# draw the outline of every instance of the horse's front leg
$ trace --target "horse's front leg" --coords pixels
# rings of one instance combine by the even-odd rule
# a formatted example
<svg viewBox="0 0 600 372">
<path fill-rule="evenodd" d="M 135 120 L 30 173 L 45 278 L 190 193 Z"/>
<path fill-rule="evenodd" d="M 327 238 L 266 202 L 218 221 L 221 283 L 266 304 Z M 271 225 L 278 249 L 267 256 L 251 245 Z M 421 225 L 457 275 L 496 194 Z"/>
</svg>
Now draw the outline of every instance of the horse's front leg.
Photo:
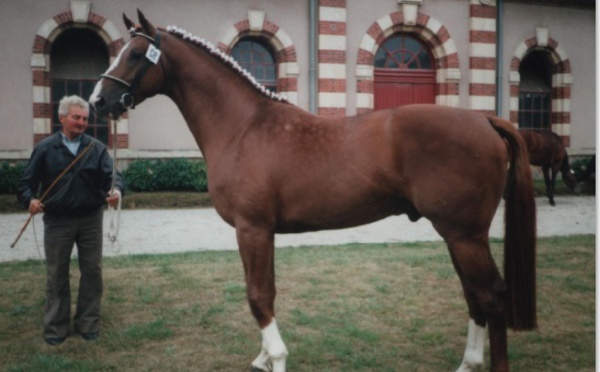
<svg viewBox="0 0 600 372">
<path fill-rule="evenodd" d="M 274 234 L 267 229 L 260 228 L 247 224 L 236 223 L 236 230 L 239 248 L 245 271 L 247 297 L 250 308 L 261 329 L 262 339 L 262 345 L 260 354 L 251 364 L 253 371 L 262 371 L 285 372 L 286 357 L 288 352 L 279 332 L 274 315 L 274 302 L 276 293 L 275 282 L 274 257 Z"/>
</svg>

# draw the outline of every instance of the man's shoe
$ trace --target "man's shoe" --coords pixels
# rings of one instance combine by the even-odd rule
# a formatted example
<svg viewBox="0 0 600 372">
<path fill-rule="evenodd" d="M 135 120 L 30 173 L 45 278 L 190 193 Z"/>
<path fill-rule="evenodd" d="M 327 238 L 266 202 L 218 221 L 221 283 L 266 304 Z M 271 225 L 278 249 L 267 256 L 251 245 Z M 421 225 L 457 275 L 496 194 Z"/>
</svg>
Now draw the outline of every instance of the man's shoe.
<svg viewBox="0 0 600 372">
<path fill-rule="evenodd" d="M 89 333 L 85 333 L 81 334 L 82 338 L 86 340 L 87 341 L 93 341 L 97 340 L 99 333 L 97 332 L 91 332 Z"/>
<path fill-rule="evenodd" d="M 61 338 L 57 338 L 51 337 L 49 338 L 45 338 L 46 343 L 50 344 L 48 345 L 56 346 L 64 342 L 66 338 L 67 337 Z"/>
</svg>

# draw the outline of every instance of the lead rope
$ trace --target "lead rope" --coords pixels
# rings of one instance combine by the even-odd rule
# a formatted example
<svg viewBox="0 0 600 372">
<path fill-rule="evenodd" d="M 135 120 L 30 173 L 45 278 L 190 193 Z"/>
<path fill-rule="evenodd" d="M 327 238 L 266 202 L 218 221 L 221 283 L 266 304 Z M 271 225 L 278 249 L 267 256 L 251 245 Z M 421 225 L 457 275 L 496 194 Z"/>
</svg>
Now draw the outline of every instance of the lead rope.
<svg viewBox="0 0 600 372">
<path fill-rule="evenodd" d="M 109 213 L 109 221 L 110 219 L 109 227 L 108 238 L 111 244 L 111 250 L 115 253 L 120 253 L 121 247 L 117 240 L 119 229 L 120 216 L 122 201 L 122 195 L 118 200 L 118 204 L 116 209 L 109 205 L 108 209 Z M 111 191 L 115 189 L 117 170 L 117 120 L 113 120 L 111 114 L 110 119 L 113 124 L 113 165 L 112 180 Z"/>
<path fill-rule="evenodd" d="M 35 217 L 36 216 L 32 217 L 32 227 L 34 239 L 37 250 L 39 261 L 41 265 L 44 270 L 46 268 L 44 262 L 45 258 L 42 256 L 41 251 L 40 245 L 38 241 L 36 230 L 35 221 Z"/>
</svg>

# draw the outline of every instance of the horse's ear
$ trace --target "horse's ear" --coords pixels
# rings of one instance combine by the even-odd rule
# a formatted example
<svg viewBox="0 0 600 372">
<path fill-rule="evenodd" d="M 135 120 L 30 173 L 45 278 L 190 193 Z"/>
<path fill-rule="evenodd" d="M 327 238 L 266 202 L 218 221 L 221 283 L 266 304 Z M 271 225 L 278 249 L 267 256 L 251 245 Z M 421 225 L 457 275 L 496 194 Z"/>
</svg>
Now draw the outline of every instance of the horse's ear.
<svg viewBox="0 0 600 372">
<path fill-rule="evenodd" d="M 126 27 L 128 31 L 132 28 L 135 28 L 135 24 L 123 13 L 123 20 Z"/>
<path fill-rule="evenodd" d="M 156 32 L 156 30 L 154 26 L 148 21 L 142 12 L 138 9 L 137 11 L 138 13 L 138 18 L 143 31 L 149 36 L 154 36 Z"/>
</svg>

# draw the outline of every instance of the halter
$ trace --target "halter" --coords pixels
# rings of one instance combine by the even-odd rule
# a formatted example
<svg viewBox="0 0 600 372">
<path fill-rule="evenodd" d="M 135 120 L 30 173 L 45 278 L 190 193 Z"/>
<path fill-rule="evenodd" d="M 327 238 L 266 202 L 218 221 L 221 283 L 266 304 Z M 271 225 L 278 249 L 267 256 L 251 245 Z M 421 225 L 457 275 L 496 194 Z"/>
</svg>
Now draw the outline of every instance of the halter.
<svg viewBox="0 0 600 372">
<path fill-rule="evenodd" d="M 127 88 L 127 92 L 123 94 L 119 102 L 126 109 L 135 109 L 135 104 L 133 96 L 141 80 L 147 71 L 148 68 L 153 64 L 157 64 L 161 53 L 160 50 L 160 35 L 157 31 L 155 39 L 145 34 L 132 29 L 130 33 L 132 37 L 139 36 L 148 39 L 151 43 L 149 46 L 145 56 L 146 57 L 143 61 L 144 64 L 142 68 L 136 75 L 133 81 L 129 83 L 117 77 L 107 74 L 101 74 L 100 77 L 114 81 L 126 87 Z"/>
</svg>

